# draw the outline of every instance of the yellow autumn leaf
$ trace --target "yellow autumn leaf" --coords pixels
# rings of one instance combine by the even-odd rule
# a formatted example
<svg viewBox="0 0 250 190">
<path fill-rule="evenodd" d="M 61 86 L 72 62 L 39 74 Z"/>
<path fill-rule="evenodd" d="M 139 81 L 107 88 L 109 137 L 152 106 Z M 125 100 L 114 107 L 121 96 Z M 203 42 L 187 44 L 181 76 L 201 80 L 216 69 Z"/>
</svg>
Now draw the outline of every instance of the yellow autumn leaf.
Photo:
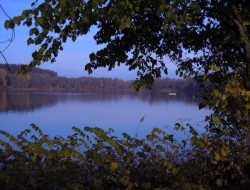
<svg viewBox="0 0 250 190">
<path fill-rule="evenodd" d="M 217 179 L 216 181 L 216 185 L 220 187 L 222 186 L 223 180 L 221 179 Z"/>
<path fill-rule="evenodd" d="M 215 157 L 216 162 L 217 161 L 221 160 L 221 157 L 220 156 L 216 151 L 214 155 Z"/>
<path fill-rule="evenodd" d="M 110 168 L 113 172 L 114 171 L 118 169 L 118 163 L 116 162 L 111 162 Z"/>
</svg>

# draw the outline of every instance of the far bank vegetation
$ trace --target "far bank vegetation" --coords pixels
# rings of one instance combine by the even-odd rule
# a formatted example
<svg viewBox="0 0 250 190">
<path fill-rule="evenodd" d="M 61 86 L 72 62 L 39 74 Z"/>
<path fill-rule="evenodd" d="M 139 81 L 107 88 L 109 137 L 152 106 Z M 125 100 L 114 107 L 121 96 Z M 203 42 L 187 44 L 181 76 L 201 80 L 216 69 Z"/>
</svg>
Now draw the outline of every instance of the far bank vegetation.
<svg viewBox="0 0 250 190">
<path fill-rule="evenodd" d="M 73 78 L 69 78 L 61 76 L 58 76 L 56 72 L 49 70 L 35 68 L 30 74 L 26 75 L 17 75 L 21 65 L 11 64 L 5 65 L 0 63 L 0 90 L 31 90 L 54 91 L 76 92 L 85 93 L 95 93 L 104 92 L 108 93 L 123 92 L 131 93 L 136 92 L 132 87 L 133 81 L 127 81 L 119 79 L 87 77 Z M 191 79 L 174 79 L 167 78 L 163 79 L 157 79 L 154 85 L 151 90 L 141 89 L 138 93 L 158 93 L 167 94 L 172 93 L 189 95 L 192 96 L 196 94 L 198 87 L 196 83 Z"/>
</svg>

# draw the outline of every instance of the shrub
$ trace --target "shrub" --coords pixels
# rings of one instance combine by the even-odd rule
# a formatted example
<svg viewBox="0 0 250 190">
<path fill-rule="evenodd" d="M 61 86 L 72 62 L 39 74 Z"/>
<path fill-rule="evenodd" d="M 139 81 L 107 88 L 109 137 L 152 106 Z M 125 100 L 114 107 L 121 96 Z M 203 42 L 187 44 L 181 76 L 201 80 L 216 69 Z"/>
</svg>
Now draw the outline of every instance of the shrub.
<svg viewBox="0 0 250 190">
<path fill-rule="evenodd" d="M 83 131 L 76 127 L 73 127 L 74 134 L 65 138 L 60 136 L 52 138 L 42 132 L 37 126 L 32 124 L 32 129 L 27 129 L 15 137 L 3 131 L 0 131 L 2 136 L 0 154 L 0 181 L 1 189 L 156 189 L 229 189 L 246 189 L 250 186 L 249 173 L 250 163 L 249 148 L 240 144 L 226 136 L 215 139 L 211 134 L 199 134 L 189 125 L 189 130 L 190 138 L 186 140 L 177 140 L 171 135 L 162 130 L 156 128 L 143 139 L 132 137 L 123 132 L 123 138 L 119 139 L 113 135 L 112 128 L 107 131 L 97 128 L 85 127 Z M 176 130 L 185 130 L 185 128 L 176 123 Z"/>
</svg>

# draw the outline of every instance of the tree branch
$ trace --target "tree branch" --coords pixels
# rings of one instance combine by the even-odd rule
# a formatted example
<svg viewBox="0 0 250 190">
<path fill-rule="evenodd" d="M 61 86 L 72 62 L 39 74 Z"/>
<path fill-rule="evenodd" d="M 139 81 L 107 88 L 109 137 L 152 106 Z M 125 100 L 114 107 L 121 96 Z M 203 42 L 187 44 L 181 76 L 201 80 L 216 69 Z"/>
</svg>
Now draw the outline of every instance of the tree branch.
<svg viewBox="0 0 250 190">
<path fill-rule="evenodd" d="M 240 36 L 240 39 L 243 40 L 244 44 L 245 57 L 246 61 L 246 71 L 247 77 L 246 86 L 247 90 L 250 90 L 250 40 L 249 40 L 247 32 L 244 26 L 243 21 L 241 17 L 240 11 L 239 11 L 237 6 L 236 5 L 232 5 L 232 8 L 234 15 L 233 21 L 236 26 Z"/>
<path fill-rule="evenodd" d="M 8 64 L 7 60 L 3 53 L 5 51 L 6 51 L 14 40 L 15 38 L 15 32 L 13 28 L 12 31 L 11 38 L 1 42 L 0 43 L 8 43 L 6 47 L 2 50 L 0 50 L 0 54 L 3 58 L 4 59 L 6 64 Z M 3 8 L 1 4 L 0 3 L 0 8 L 2 11 L 6 16 L 6 18 L 7 16 L 10 20 L 11 18 L 6 12 Z"/>
</svg>

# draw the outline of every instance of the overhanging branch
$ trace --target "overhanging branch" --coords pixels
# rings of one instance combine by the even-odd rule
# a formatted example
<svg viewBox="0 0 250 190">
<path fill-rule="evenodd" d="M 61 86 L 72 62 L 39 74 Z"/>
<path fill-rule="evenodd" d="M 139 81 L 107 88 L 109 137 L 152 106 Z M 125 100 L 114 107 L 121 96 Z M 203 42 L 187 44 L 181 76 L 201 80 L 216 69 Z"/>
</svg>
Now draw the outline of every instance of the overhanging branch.
<svg viewBox="0 0 250 190">
<path fill-rule="evenodd" d="M 15 32 L 13 28 L 12 31 L 11 38 L 1 42 L 0 43 L 7 43 L 6 47 L 4 47 L 1 51 L 0 49 L 0 54 L 3 58 L 4 59 L 6 64 L 8 64 L 7 60 L 3 53 L 5 51 L 6 51 L 14 40 L 15 38 Z M 7 16 L 10 20 L 11 18 L 6 12 L 3 8 L 1 4 L 0 3 L 0 8 L 2 11 L 6 16 L 6 18 Z"/>
<path fill-rule="evenodd" d="M 234 15 L 233 21 L 236 26 L 240 36 L 240 41 L 241 39 L 244 43 L 244 50 L 246 62 L 246 71 L 247 77 L 246 86 L 247 90 L 250 90 L 250 41 L 246 30 L 243 23 L 240 12 L 237 6 L 236 5 L 232 5 L 232 8 Z"/>
</svg>

